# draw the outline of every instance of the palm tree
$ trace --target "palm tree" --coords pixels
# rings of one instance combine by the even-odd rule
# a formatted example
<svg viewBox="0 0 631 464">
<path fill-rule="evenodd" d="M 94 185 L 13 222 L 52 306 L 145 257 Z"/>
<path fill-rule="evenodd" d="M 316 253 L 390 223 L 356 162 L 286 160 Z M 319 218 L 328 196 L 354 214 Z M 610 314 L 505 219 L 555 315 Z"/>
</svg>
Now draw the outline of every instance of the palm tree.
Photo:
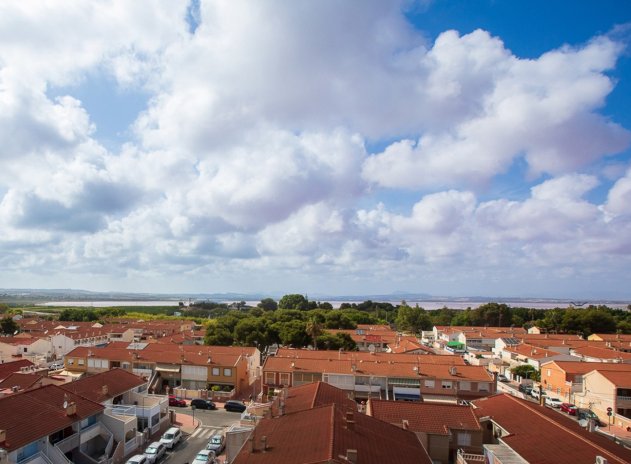
<svg viewBox="0 0 631 464">
<path fill-rule="evenodd" d="M 305 331 L 313 340 L 313 345 L 314 349 L 317 349 L 317 337 L 322 334 L 322 324 L 319 323 L 316 317 L 312 317 L 306 322 L 306 326 Z"/>
</svg>

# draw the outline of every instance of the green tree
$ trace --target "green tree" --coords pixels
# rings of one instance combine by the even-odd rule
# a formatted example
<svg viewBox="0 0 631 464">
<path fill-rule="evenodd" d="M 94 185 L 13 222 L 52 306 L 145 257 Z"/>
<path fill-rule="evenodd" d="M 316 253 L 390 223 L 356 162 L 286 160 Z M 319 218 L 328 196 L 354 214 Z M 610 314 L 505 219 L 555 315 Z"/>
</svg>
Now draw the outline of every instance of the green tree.
<svg viewBox="0 0 631 464">
<path fill-rule="evenodd" d="M 345 314 L 342 311 L 334 310 L 328 312 L 325 316 L 325 321 L 324 326 L 329 329 L 353 329 L 358 326 Z"/>
<path fill-rule="evenodd" d="M 398 308 L 397 316 L 395 322 L 399 330 L 408 331 L 416 333 L 422 330 L 430 330 L 432 327 L 432 323 L 430 318 L 422 308 L 412 307 L 405 305 L 403 305 Z"/>
<path fill-rule="evenodd" d="M 307 310 L 309 307 L 309 303 L 307 299 L 303 295 L 297 294 L 287 294 L 280 299 L 278 303 L 278 309 L 288 309 Z"/>
<path fill-rule="evenodd" d="M 531 365 L 522 365 L 516 367 L 512 369 L 512 373 L 523 378 L 537 380 L 535 381 L 540 381 L 540 371 L 539 371 Z"/>
<path fill-rule="evenodd" d="M 317 345 L 317 337 L 322 334 L 322 324 L 318 321 L 316 317 L 312 317 L 306 322 L 305 331 L 310 338 L 313 342 L 313 346 L 316 347 Z"/>
<path fill-rule="evenodd" d="M 256 305 L 264 311 L 274 311 L 278 309 L 278 305 L 276 301 L 274 299 L 270 298 L 264 298 Z"/>
<path fill-rule="evenodd" d="M 309 338 L 305 330 L 305 325 L 303 321 L 297 320 L 293 320 L 288 322 L 278 322 L 273 325 L 274 331 L 278 333 L 278 337 L 281 344 L 288 345 L 299 348 L 303 347 L 309 344 Z"/>
<path fill-rule="evenodd" d="M 357 346 L 348 333 L 341 333 L 333 334 L 329 333 L 325 333 L 317 337 L 316 344 L 317 349 L 336 350 L 343 349 L 347 351 L 353 351 L 357 349 Z"/>
<path fill-rule="evenodd" d="M 10 317 L 5 317 L 0 320 L 0 332 L 7 335 L 12 335 L 17 331 L 19 330 L 19 327 L 17 323 Z"/>
</svg>

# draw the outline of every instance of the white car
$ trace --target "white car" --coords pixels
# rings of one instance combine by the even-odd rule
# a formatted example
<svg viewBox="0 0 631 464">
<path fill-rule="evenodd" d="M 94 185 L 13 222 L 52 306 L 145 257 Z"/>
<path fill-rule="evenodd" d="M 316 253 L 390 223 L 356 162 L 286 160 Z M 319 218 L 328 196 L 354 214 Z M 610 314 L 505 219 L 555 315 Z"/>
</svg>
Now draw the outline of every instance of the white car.
<svg viewBox="0 0 631 464">
<path fill-rule="evenodd" d="M 215 459 L 215 455 L 214 451 L 210 450 L 204 450 L 206 449 L 199 451 L 196 456 L 192 463 L 193 464 L 211 464 L 216 462 Z"/>
<path fill-rule="evenodd" d="M 159 442 L 166 446 L 167 449 L 173 449 L 180 441 L 182 437 L 181 430 L 177 427 L 171 427 L 163 434 Z"/>
<path fill-rule="evenodd" d="M 557 398 L 547 397 L 545 399 L 545 404 L 551 407 L 556 408 L 558 409 L 563 402 Z"/>
<path fill-rule="evenodd" d="M 147 464 L 147 460 L 145 456 L 143 455 L 135 455 L 130 458 L 130 459 L 126 461 L 126 464 Z"/>
<path fill-rule="evenodd" d="M 153 442 L 146 448 L 144 452 L 144 456 L 146 457 L 149 464 L 153 464 L 157 462 L 165 455 L 166 451 L 166 447 L 163 443 L 157 442 Z"/>
</svg>

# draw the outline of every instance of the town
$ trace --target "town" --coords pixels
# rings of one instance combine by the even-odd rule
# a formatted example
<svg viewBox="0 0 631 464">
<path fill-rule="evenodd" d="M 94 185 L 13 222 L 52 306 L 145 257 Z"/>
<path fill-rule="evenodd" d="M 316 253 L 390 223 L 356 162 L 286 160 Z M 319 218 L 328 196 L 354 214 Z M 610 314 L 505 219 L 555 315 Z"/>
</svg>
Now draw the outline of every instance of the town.
<svg viewBox="0 0 631 464">
<path fill-rule="evenodd" d="M 403 303 L 396 307 L 394 323 L 357 323 L 351 328 L 331 328 L 331 324 L 314 327 L 314 316 L 304 324 L 306 346 L 250 344 L 208 345 L 218 325 L 195 317 L 195 306 L 178 308 L 177 316 L 144 319 L 102 312 L 100 320 L 70 321 L 39 314 L 15 313 L 2 319 L 2 326 L 16 329 L 0 337 L 0 464 L 70 463 L 99 464 L 173 462 L 272 463 L 506 463 L 538 462 L 602 464 L 631 462 L 631 335 L 620 333 L 592 333 L 586 336 L 550 330 L 544 318 L 521 327 L 437 325 L 409 325 L 414 309 Z M 341 336 L 352 341 L 344 348 L 322 349 L 319 341 Z M 345 311 L 320 304 L 327 316 L 340 322 Z M 318 306 L 301 308 L 304 314 L 317 314 Z M 286 310 L 273 307 L 266 312 L 280 316 Z M 270 301 L 262 300 L 255 314 Z M 477 314 L 498 306 L 486 305 Z M 568 313 L 590 309 L 569 308 Z M 303 300 L 289 300 L 299 307 Z"/>
</svg>

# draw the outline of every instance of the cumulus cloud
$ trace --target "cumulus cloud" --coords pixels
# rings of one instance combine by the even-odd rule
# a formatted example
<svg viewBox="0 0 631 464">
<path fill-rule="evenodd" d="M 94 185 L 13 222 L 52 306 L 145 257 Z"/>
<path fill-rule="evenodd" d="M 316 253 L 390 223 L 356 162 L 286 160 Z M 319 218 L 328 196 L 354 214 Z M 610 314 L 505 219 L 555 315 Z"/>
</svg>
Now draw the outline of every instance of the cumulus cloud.
<svg viewBox="0 0 631 464">
<path fill-rule="evenodd" d="M 447 118 L 448 127 L 419 126 L 420 137 L 416 140 L 397 141 L 366 161 L 363 172 L 365 178 L 386 187 L 431 188 L 458 185 L 478 186 L 487 183 L 495 176 L 506 171 L 515 159 L 524 156 L 532 173 L 562 174 L 580 168 L 597 159 L 624 150 L 631 140 L 631 133 L 617 124 L 596 113 L 613 87 L 612 80 L 604 73 L 613 67 L 621 49 L 620 44 L 604 37 L 597 38 L 582 48 L 564 48 L 549 52 L 534 60 L 522 60 L 508 53 L 499 41 L 482 30 L 461 37 L 452 31 L 442 34 L 427 55 L 427 63 L 431 70 L 428 79 L 429 101 L 435 102 L 439 112 L 459 115 Z"/>
</svg>

